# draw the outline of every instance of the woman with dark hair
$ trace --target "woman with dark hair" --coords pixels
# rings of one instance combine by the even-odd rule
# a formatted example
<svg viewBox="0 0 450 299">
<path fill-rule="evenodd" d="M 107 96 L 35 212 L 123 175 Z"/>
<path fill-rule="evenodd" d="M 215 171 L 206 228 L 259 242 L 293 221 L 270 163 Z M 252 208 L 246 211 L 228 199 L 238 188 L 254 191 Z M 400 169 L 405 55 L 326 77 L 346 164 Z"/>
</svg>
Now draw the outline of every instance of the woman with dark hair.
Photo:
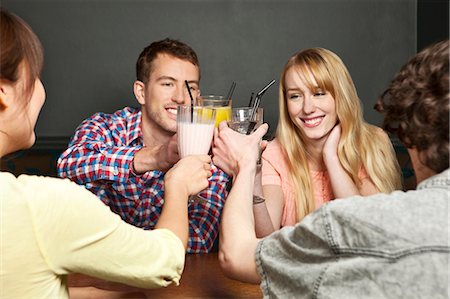
<svg viewBox="0 0 450 299">
<path fill-rule="evenodd" d="M 385 129 L 396 133 L 405 144 L 411 156 L 418 184 L 417 189 L 406 192 L 396 191 L 389 194 L 381 193 L 365 197 L 357 196 L 331 201 L 306 217 L 297 225 L 284 228 L 263 239 L 256 238 L 252 199 L 259 142 L 267 129 L 266 125 L 261 126 L 253 135 L 247 136 L 235 132 L 222 123 L 214 141 L 214 163 L 220 167 L 233 170 L 233 184 L 222 215 L 219 256 L 223 270 L 229 276 L 242 281 L 260 283 L 265 298 L 443 298 L 448 298 L 448 264 L 450 256 L 448 211 L 450 194 L 449 145 L 449 40 L 427 47 L 409 61 L 396 76 L 377 104 L 377 109 L 385 114 Z"/>
<path fill-rule="evenodd" d="M 0 172 L 1 266 L 0 279 L 1 283 L 0 298 L 68 298 L 67 275 L 73 272 L 144 288 L 152 288 L 178 283 L 184 266 L 184 258 L 188 235 L 187 201 L 189 196 L 197 193 L 207 187 L 210 174 L 210 156 L 190 156 L 179 161 L 165 176 L 165 205 L 155 231 L 145 231 L 124 222 L 90 192 L 83 187 L 62 179 L 22 175 L 17 178 L 6 172 Z M 31 147 L 35 140 L 34 128 L 40 111 L 45 99 L 45 91 L 39 77 L 43 64 L 43 50 L 39 39 L 22 19 L 2 8 L 0 12 L 0 158 L 15 151 Z"/>
</svg>

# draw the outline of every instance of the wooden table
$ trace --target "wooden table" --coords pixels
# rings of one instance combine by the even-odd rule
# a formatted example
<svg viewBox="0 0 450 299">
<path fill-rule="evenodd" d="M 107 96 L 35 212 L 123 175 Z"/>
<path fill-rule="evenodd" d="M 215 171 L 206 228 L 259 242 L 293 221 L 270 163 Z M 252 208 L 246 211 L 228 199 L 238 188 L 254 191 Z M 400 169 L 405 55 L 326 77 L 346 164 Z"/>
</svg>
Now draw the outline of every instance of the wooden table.
<svg viewBox="0 0 450 299">
<path fill-rule="evenodd" d="M 70 288 L 70 292 L 71 298 L 94 298 L 99 299 L 106 298 L 110 299 L 117 298 L 263 298 L 259 285 L 254 285 L 241 282 L 227 278 L 222 272 L 220 268 L 217 253 L 209 253 L 207 254 L 187 254 L 186 259 L 185 268 L 179 286 L 172 285 L 166 288 L 152 289 L 138 289 L 114 284 L 104 281 L 100 281 L 83 275 L 71 274 L 68 279 Z"/>
</svg>

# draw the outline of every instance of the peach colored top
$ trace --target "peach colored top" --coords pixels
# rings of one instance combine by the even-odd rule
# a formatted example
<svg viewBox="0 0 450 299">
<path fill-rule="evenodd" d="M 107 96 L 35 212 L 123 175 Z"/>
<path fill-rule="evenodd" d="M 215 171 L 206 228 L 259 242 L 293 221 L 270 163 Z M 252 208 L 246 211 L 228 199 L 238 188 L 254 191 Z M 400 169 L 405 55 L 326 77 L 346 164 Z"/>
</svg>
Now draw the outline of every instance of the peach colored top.
<svg viewBox="0 0 450 299">
<path fill-rule="evenodd" d="M 287 158 L 284 154 L 281 145 L 277 139 L 275 139 L 269 143 L 262 155 L 262 185 L 280 185 L 283 193 L 284 203 L 283 213 L 281 221 L 281 226 L 291 226 L 297 224 L 296 215 L 296 196 L 292 182 L 289 173 L 288 162 Z M 335 198 L 332 188 L 329 176 L 327 171 L 311 171 L 313 189 L 315 196 L 315 205 L 316 209 L 325 203 Z M 360 170 L 359 176 L 361 179 L 367 176 L 364 170 Z"/>
</svg>

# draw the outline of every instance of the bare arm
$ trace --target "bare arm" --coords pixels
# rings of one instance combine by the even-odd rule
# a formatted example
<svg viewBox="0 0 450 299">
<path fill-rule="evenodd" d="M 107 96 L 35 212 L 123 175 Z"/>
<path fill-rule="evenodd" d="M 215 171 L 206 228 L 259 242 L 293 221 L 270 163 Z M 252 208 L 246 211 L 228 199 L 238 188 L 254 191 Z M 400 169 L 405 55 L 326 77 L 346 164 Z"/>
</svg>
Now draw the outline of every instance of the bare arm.
<svg viewBox="0 0 450 299">
<path fill-rule="evenodd" d="M 237 175 L 227 199 L 223 212 L 220 228 L 219 258 L 221 266 L 227 276 L 241 281 L 253 283 L 259 283 L 260 278 L 256 268 L 255 257 L 255 252 L 258 241 L 255 232 L 255 227 L 252 202 L 253 192 L 251 183 L 252 179 L 248 179 L 254 172 L 250 165 L 248 168 L 244 169 Z"/>
<path fill-rule="evenodd" d="M 283 210 L 284 205 L 283 194 L 280 186 L 276 185 L 264 185 L 263 188 L 263 196 L 266 201 L 258 206 L 259 212 L 255 214 L 256 233 L 258 237 L 264 237 L 277 230 L 281 228 L 281 221 Z M 270 225 L 272 227 L 272 231 L 270 231 L 266 228 Z M 266 212 L 261 211 L 265 210 Z"/>
<path fill-rule="evenodd" d="M 255 229 L 257 237 L 263 237 L 268 235 L 277 230 L 281 227 L 281 220 L 283 205 L 283 194 L 280 186 L 273 185 L 268 187 L 266 186 L 262 187 L 261 174 L 261 165 L 256 165 L 256 172 L 254 178 L 254 185 L 253 194 L 261 197 L 265 199 L 263 202 L 253 205 L 253 210 L 255 222 Z M 236 176 L 233 163 L 235 163 L 234 158 L 228 158 L 222 161 L 221 168 L 231 176 Z M 262 141 L 260 146 L 264 149 L 267 144 L 267 141 Z M 214 150 L 219 151 L 218 146 Z"/>
<path fill-rule="evenodd" d="M 256 170 L 256 163 L 258 156 L 258 152 L 259 142 L 268 129 L 268 125 L 263 125 L 254 133 L 249 136 L 243 135 L 228 128 L 224 121 L 219 126 L 219 130 L 215 132 L 213 152 L 214 156 L 213 160 L 216 165 L 220 167 L 227 165 L 231 165 L 230 170 L 234 177 L 233 186 L 227 199 L 223 212 L 220 233 L 220 238 L 219 257 L 221 266 L 227 276 L 236 279 L 247 282 L 258 283 L 260 278 L 256 268 L 255 257 L 255 250 L 259 240 L 256 236 L 255 231 L 255 225 L 253 211 L 253 195 Z"/>
<path fill-rule="evenodd" d="M 260 197 L 264 199 L 264 201 L 255 203 L 255 200 L 253 203 L 253 212 L 255 220 L 255 230 L 257 237 L 263 237 L 268 235 L 275 231 L 275 227 L 273 224 L 266 204 L 268 200 L 267 196 L 264 196 L 263 188 L 261 183 L 261 165 L 257 165 L 255 178 L 254 189 L 253 194 Z"/>
<path fill-rule="evenodd" d="M 161 215 L 155 228 L 166 228 L 177 234 L 186 249 L 187 247 L 189 233 L 188 224 L 188 206 L 187 201 L 189 195 L 193 195 L 204 189 L 208 186 L 208 179 L 211 175 L 210 166 L 211 158 L 205 155 L 203 156 L 189 156 L 181 160 L 170 169 L 165 176 L 164 180 L 165 184 L 165 200 Z"/>
</svg>

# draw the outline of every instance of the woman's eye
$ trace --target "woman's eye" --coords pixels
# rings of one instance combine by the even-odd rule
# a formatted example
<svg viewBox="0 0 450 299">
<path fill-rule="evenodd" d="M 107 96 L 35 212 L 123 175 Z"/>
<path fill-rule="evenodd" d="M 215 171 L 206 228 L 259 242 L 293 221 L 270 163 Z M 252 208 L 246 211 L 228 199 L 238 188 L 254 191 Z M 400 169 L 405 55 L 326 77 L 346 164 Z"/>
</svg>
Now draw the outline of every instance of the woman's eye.
<svg viewBox="0 0 450 299">
<path fill-rule="evenodd" d="M 289 100 L 295 101 L 296 100 L 300 99 L 301 95 L 299 94 L 292 94 L 288 96 Z"/>
<path fill-rule="evenodd" d="M 314 96 L 322 96 L 326 95 L 326 92 L 319 90 L 320 91 L 316 91 L 314 94 Z"/>
</svg>

